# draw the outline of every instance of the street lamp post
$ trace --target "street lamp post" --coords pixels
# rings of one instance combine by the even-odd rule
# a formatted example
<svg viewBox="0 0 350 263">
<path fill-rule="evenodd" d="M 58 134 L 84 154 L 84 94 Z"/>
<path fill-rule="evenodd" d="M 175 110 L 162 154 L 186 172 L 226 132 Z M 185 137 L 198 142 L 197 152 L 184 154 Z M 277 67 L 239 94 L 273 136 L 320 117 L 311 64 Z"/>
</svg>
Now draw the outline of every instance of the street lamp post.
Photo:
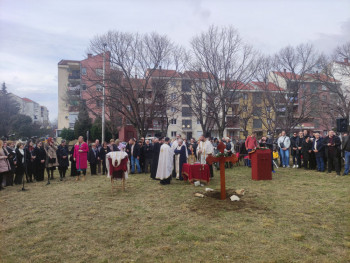
<svg viewBox="0 0 350 263">
<path fill-rule="evenodd" d="M 107 44 L 105 42 L 103 45 L 104 49 L 103 54 L 103 90 L 102 107 L 102 140 L 101 145 L 102 143 L 102 146 L 105 141 L 105 53 Z"/>
</svg>

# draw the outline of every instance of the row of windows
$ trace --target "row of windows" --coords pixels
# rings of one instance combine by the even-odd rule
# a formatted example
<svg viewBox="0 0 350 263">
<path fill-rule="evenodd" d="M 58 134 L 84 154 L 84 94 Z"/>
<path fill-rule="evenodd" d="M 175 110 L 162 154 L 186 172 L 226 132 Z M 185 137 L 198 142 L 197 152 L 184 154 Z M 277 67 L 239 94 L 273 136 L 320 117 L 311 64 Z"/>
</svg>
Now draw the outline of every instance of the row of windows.
<svg viewBox="0 0 350 263">
<path fill-rule="evenodd" d="M 104 91 L 103 90 L 103 86 L 100 84 L 96 84 L 96 90 L 100 92 Z M 81 84 L 81 89 L 83 90 L 87 90 L 87 88 L 86 84 Z"/>
<path fill-rule="evenodd" d="M 103 74 L 103 69 L 99 68 L 95 69 L 95 72 L 97 76 L 102 76 Z M 87 75 L 87 69 L 83 67 L 82 69 L 81 67 L 81 74 L 83 75 Z"/>
<path fill-rule="evenodd" d="M 192 120 L 182 120 L 182 125 L 185 125 L 187 128 L 187 124 L 188 125 L 192 126 Z M 174 118 L 170 120 L 170 124 L 176 125 L 177 123 L 177 119 Z M 200 121 L 198 119 L 197 121 L 197 125 L 200 125 Z"/>
</svg>

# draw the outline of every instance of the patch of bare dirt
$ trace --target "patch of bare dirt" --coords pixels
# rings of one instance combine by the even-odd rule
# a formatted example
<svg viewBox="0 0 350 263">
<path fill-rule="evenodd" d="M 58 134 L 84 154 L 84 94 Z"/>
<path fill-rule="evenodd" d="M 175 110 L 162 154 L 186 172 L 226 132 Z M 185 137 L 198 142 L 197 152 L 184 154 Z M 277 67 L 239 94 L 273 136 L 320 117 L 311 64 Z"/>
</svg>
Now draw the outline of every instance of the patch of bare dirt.
<svg viewBox="0 0 350 263">
<path fill-rule="evenodd" d="M 214 212 L 225 211 L 250 212 L 258 211 L 256 212 L 261 213 L 265 213 L 270 211 L 270 209 L 263 205 L 256 202 L 257 196 L 248 192 L 245 193 L 245 195 L 240 195 L 236 194 L 235 189 L 226 189 L 226 200 L 220 200 L 221 195 L 220 191 L 207 192 L 199 191 L 193 193 L 200 193 L 204 195 L 204 198 L 192 197 L 196 199 L 195 201 L 190 203 L 189 206 L 190 211 L 195 212 L 201 214 L 205 214 L 215 216 L 219 215 Z M 233 195 L 237 195 L 240 199 L 240 201 L 231 201 L 230 198 Z"/>
</svg>

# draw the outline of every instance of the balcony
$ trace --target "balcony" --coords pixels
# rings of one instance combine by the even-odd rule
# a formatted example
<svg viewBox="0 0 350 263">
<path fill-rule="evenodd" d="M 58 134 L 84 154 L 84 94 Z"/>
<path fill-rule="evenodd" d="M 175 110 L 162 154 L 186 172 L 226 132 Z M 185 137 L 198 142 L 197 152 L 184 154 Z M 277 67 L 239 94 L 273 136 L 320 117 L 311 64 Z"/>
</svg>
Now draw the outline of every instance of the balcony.
<svg viewBox="0 0 350 263">
<path fill-rule="evenodd" d="M 161 125 L 159 124 L 154 124 L 156 125 L 151 125 L 149 128 L 149 130 L 158 131 L 162 130 L 161 129 Z"/>
<path fill-rule="evenodd" d="M 229 129 L 240 129 L 240 123 L 238 118 L 228 117 L 227 116 L 226 124 L 226 128 Z"/>
<path fill-rule="evenodd" d="M 69 80 L 80 80 L 80 73 L 78 74 L 70 74 L 68 77 Z"/>
</svg>

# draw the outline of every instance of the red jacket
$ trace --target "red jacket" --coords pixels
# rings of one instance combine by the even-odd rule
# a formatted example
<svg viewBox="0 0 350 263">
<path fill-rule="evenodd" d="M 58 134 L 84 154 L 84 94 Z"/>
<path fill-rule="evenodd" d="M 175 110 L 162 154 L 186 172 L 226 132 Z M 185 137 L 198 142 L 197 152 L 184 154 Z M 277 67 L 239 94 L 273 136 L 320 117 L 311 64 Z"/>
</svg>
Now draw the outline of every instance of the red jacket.
<svg viewBox="0 0 350 263">
<path fill-rule="evenodd" d="M 75 145 L 74 148 L 74 157 L 76 160 L 76 168 L 77 170 L 82 169 L 87 169 L 87 157 L 89 149 L 87 143 L 84 142 L 80 145 Z M 82 152 L 79 152 L 79 150 L 82 150 Z"/>
<path fill-rule="evenodd" d="M 246 140 L 245 142 L 245 146 L 247 150 L 249 149 L 253 149 L 257 147 L 257 141 L 255 137 L 253 137 L 249 136 Z"/>
</svg>

